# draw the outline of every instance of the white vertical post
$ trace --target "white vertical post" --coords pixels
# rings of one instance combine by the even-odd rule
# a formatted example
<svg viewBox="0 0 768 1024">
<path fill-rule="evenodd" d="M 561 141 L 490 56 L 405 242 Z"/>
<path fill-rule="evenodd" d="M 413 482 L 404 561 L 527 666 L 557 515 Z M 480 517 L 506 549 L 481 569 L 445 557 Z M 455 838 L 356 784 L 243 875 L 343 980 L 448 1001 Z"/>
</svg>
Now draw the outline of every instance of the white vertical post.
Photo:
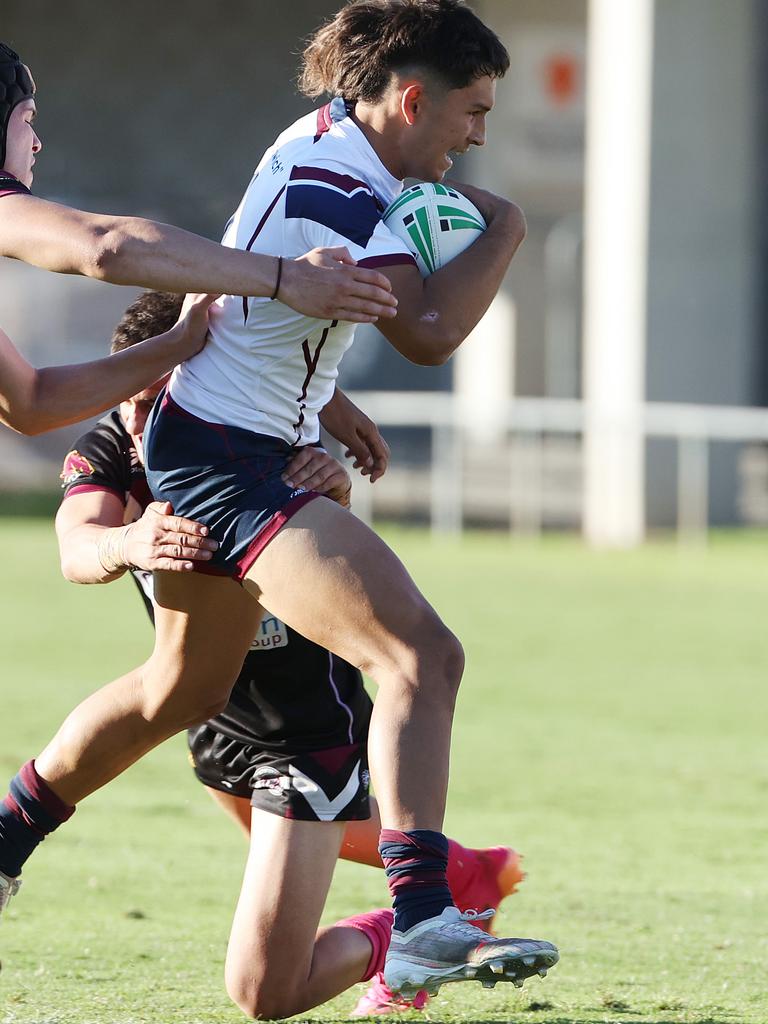
<svg viewBox="0 0 768 1024">
<path fill-rule="evenodd" d="M 642 404 L 644 397 L 653 12 L 653 0 L 589 0 L 587 79 L 587 136 L 585 210 L 584 394 L 586 400 L 584 530 L 587 540 L 598 546 L 631 547 L 644 537 L 644 440 L 642 428 Z"/>
<path fill-rule="evenodd" d="M 544 515 L 544 438 L 542 434 L 530 432 L 522 434 L 515 439 L 511 449 L 511 492 L 510 523 L 512 535 L 518 534 L 530 537 L 539 536 L 542 531 Z"/>
<path fill-rule="evenodd" d="M 705 544 L 707 537 L 709 514 L 709 443 L 707 437 L 687 436 L 680 436 L 678 440 L 677 493 L 677 540 L 685 544 Z"/>
<path fill-rule="evenodd" d="M 450 425 L 433 424 L 432 431 L 431 460 L 430 518 L 432 532 L 457 536 L 461 533 L 463 525 L 463 468 L 461 434 L 456 417 Z"/>
</svg>

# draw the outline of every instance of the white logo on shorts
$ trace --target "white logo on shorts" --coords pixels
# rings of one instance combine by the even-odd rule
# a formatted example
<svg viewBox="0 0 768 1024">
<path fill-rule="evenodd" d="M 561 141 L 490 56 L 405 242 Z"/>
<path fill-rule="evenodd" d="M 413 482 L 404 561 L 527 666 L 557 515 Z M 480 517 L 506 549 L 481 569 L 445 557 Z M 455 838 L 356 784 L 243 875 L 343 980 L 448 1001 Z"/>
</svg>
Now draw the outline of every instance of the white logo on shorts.
<svg viewBox="0 0 768 1024">
<path fill-rule="evenodd" d="M 276 769 L 266 766 L 257 770 L 252 781 L 251 785 L 254 790 L 268 790 L 276 792 L 285 791 L 291 789 L 292 783 L 290 778 L 279 773 Z"/>
<path fill-rule="evenodd" d="M 250 651 L 258 651 L 271 650 L 280 647 L 285 647 L 289 641 L 287 626 L 275 617 L 270 617 L 262 620 L 256 636 L 250 647 Z"/>
</svg>

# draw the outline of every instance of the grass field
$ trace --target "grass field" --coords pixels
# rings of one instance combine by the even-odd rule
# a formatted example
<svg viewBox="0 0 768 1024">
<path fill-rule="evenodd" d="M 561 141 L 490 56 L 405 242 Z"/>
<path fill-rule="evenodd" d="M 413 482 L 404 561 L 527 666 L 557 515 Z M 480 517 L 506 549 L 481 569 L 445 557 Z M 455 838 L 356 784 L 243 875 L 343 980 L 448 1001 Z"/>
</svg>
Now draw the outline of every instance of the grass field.
<svg viewBox="0 0 768 1024">
<path fill-rule="evenodd" d="M 662 1024 L 768 1022 L 768 761 L 765 736 L 768 719 L 765 541 L 757 537 L 719 537 L 705 551 L 683 552 L 662 542 L 632 554 L 597 555 L 564 538 L 524 544 L 479 534 L 458 545 L 431 542 L 422 532 L 387 534 L 439 611 L 465 642 L 469 666 L 458 711 L 447 829 L 468 844 L 512 843 L 525 853 L 529 879 L 500 915 L 505 932 L 551 938 L 563 956 L 549 978 L 487 992 L 474 983 L 450 988 L 428 1008 L 430 1021 Z M 244 1019 L 224 995 L 222 968 L 228 929 L 244 860 L 245 843 L 194 782 L 178 737 L 89 801 L 29 862 L 24 888 L 0 926 L 0 1020 L 3 1024 L 234 1023 Z M 0 775 L 3 783 L 44 742 L 78 698 L 143 658 L 151 639 L 131 584 L 76 589 L 59 579 L 51 529 L 46 522 L 0 520 L 2 579 L 2 698 L 0 702 Z M 386 900 L 382 873 L 340 863 L 327 910 L 327 921 Z M 358 995 L 351 991 L 306 1018 L 321 1021 L 343 1019 Z"/>
</svg>

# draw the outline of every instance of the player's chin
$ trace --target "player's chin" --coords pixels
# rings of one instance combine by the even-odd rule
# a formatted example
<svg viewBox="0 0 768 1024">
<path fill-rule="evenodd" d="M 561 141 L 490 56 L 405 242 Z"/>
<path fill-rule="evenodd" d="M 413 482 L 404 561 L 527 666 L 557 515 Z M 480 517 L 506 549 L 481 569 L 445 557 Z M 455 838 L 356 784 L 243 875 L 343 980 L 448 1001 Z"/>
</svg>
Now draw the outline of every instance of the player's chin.
<svg viewBox="0 0 768 1024">
<path fill-rule="evenodd" d="M 439 162 L 436 166 L 436 176 L 432 180 L 436 182 L 441 182 L 451 170 L 453 166 L 453 159 L 447 154 L 443 154 L 440 159 Z"/>
<path fill-rule="evenodd" d="M 421 178 L 422 182 L 437 183 L 442 182 L 452 167 L 452 161 L 446 166 L 444 159 L 440 163 L 425 171 Z"/>
</svg>

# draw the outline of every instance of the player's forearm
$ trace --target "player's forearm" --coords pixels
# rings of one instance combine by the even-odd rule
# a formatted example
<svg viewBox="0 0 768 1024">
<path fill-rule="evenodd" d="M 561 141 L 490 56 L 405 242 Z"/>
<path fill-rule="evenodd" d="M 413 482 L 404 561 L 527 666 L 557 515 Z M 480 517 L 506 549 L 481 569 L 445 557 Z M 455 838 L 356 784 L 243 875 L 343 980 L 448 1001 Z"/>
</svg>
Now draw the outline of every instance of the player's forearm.
<svg viewBox="0 0 768 1024">
<path fill-rule="evenodd" d="M 62 574 L 70 582 L 81 584 L 94 584 L 109 583 L 123 575 L 127 568 L 123 552 L 125 536 L 128 526 L 109 527 L 87 523 L 70 530 L 59 538 L 60 557 Z"/>
<path fill-rule="evenodd" d="M 30 433 L 30 412 L 34 405 L 34 393 L 36 385 L 36 371 L 21 355 L 4 332 L 0 331 L 0 422 L 20 433 Z"/>
<path fill-rule="evenodd" d="M 26 418 L 26 433 L 35 434 L 74 423 L 102 412 L 148 387 L 171 370 L 181 356 L 172 331 L 111 356 L 85 364 L 46 368 L 36 371 L 33 389 L 29 399 L 30 406 Z"/>
<path fill-rule="evenodd" d="M 175 227 L 137 218 L 121 218 L 98 241 L 97 276 L 111 283 L 137 285 L 164 291 L 255 296 L 271 296 L 277 280 L 278 262 L 276 257 L 233 249 Z"/>
<path fill-rule="evenodd" d="M 0 224 L 0 254 L 55 272 L 82 275 L 117 284 L 132 285 L 180 293 L 194 292 L 214 294 L 225 293 L 267 297 L 273 293 L 277 276 L 277 258 L 230 249 L 210 240 L 175 227 L 145 219 L 88 213 L 29 196 L 5 198 L 4 216 Z"/>
<path fill-rule="evenodd" d="M 424 279 L 422 293 L 404 318 L 402 308 L 397 320 L 379 326 L 399 352 L 412 362 L 422 365 L 440 365 L 446 362 L 482 319 L 500 288 L 510 263 L 525 236 L 525 222 L 522 212 L 513 204 L 504 204 L 486 230 L 472 246 L 434 274 Z"/>
</svg>

